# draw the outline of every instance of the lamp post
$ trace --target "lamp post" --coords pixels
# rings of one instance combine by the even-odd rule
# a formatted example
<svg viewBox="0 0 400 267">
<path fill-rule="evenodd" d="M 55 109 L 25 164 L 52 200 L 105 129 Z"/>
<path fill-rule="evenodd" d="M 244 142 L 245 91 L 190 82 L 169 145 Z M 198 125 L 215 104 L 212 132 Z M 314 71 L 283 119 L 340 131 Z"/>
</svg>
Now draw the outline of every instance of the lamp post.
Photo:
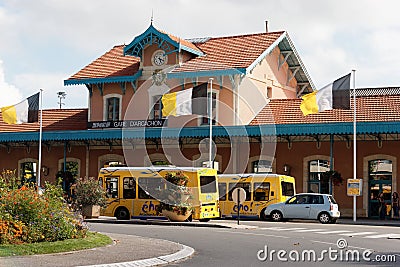
<svg viewBox="0 0 400 267">
<path fill-rule="evenodd" d="M 58 105 L 59 103 L 59 107 L 61 110 L 62 106 L 63 105 L 65 104 L 63 102 L 62 104 L 62 99 L 65 99 L 66 93 L 64 92 L 57 92 L 57 93 L 59 100 Z"/>
</svg>

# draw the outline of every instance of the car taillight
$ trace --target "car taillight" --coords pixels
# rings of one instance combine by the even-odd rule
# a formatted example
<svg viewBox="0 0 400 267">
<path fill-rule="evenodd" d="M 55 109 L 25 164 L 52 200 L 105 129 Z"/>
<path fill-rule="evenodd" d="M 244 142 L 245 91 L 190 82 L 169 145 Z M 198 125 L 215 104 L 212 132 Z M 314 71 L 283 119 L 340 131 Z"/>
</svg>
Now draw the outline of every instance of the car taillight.
<svg viewBox="0 0 400 267">
<path fill-rule="evenodd" d="M 330 204 L 330 211 L 333 211 L 333 206 L 334 205 Z"/>
</svg>

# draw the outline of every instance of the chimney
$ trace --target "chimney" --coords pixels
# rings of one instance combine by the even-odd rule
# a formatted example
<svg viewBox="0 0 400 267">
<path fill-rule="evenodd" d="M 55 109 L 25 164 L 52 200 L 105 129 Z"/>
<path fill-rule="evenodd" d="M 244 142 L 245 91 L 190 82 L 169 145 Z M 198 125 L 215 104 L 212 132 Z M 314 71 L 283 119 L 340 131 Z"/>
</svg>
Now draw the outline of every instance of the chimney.
<svg viewBox="0 0 400 267">
<path fill-rule="evenodd" d="M 268 21 L 266 19 L 265 24 L 266 31 L 268 34 Z"/>
</svg>

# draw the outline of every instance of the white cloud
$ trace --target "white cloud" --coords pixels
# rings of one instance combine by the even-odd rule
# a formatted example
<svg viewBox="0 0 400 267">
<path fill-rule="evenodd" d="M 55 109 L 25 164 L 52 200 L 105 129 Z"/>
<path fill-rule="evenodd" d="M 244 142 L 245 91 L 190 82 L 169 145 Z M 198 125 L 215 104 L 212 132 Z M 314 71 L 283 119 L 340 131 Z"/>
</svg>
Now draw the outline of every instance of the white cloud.
<svg viewBox="0 0 400 267">
<path fill-rule="evenodd" d="M 22 95 L 19 89 L 13 85 L 10 84 L 6 82 L 3 68 L 3 64 L 1 60 L 0 61 L 0 92 L 2 96 L 1 98 L 0 96 L 0 107 L 17 104 L 19 102 L 23 99 Z"/>
<path fill-rule="evenodd" d="M 66 76 L 65 74 L 55 73 L 26 73 L 17 75 L 16 83 L 19 87 L 24 88 L 29 88 L 24 91 L 28 96 L 37 92 L 41 89 L 43 89 L 43 109 L 55 108 L 59 108 L 59 103 L 58 92 L 66 92 L 66 97 L 62 101 L 62 108 L 78 108 L 87 107 L 87 103 L 88 95 L 87 89 L 83 86 L 79 87 L 71 86 L 66 87 L 63 85 L 63 81 Z"/>
</svg>

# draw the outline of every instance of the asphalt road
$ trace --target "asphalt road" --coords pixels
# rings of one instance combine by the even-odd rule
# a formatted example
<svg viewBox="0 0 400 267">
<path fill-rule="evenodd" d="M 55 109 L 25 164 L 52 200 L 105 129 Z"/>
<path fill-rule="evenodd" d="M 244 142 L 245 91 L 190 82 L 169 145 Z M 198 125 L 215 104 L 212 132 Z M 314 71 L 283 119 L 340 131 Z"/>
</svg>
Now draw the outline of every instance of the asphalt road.
<svg viewBox="0 0 400 267">
<path fill-rule="evenodd" d="M 327 225 L 311 222 L 284 222 L 280 223 L 268 222 L 241 222 L 241 225 L 249 225 L 249 229 L 233 229 L 152 225 L 116 224 L 90 223 L 90 228 L 96 231 L 140 236 L 174 241 L 194 248 L 196 252 L 194 256 L 182 262 L 173 264 L 173 266 L 285 266 L 293 265 L 300 266 L 358 266 L 400 266 L 400 227 L 332 224 Z"/>
</svg>

